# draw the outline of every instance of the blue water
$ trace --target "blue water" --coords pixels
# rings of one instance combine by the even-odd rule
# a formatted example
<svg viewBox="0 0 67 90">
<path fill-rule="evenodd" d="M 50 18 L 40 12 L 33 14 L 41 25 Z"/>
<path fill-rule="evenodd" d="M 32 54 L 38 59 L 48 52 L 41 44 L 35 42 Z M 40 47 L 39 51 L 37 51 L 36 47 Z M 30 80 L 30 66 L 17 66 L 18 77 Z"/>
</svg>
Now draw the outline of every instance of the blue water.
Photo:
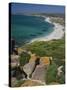
<svg viewBox="0 0 67 90">
<path fill-rule="evenodd" d="M 28 42 L 32 39 L 40 37 L 45 36 L 52 32 L 53 30 L 54 25 L 53 27 L 53 25 L 45 21 L 43 17 L 30 16 L 22 15 L 11 15 L 11 36 L 14 40 L 15 39 L 17 45 L 22 45 Z"/>
</svg>

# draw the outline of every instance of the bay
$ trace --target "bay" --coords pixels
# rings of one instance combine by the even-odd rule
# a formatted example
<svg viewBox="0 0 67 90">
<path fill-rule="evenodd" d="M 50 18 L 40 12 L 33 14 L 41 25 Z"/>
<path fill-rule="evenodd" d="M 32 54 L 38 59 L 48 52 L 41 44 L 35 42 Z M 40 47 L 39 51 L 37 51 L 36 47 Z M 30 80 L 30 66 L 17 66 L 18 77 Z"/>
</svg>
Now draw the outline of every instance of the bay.
<svg viewBox="0 0 67 90">
<path fill-rule="evenodd" d="M 30 42 L 31 39 L 32 41 L 32 39 L 40 37 L 45 36 L 49 34 L 53 31 L 53 27 L 55 27 L 53 25 L 45 21 L 45 18 L 41 17 L 34 16 L 22 15 L 11 15 L 11 38 L 13 38 L 16 42 L 17 45 L 23 45 L 28 42 Z"/>
</svg>

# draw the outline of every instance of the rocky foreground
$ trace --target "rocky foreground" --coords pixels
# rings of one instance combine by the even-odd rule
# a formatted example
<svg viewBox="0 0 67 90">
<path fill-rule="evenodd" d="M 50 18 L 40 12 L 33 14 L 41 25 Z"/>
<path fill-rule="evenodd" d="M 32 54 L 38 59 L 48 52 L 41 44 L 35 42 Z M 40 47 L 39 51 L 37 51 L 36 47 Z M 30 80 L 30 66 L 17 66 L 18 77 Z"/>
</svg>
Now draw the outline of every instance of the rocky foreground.
<svg viewBox="0 0 67 90">
<path fill-rule="evenodd" d="M 15 46 L 13 43 L 12 47 L 13 45 L 11 52 L 11 57 L 10 55 L 11 60 L 11 63 L 9 64 L 11 67 L 11 86 L 13 87 L 28 86 L 32 86 L 47 85 L 60 84 L 64 84 L 65 82 L 65 42 L 64 37 L 63 39 L 48 41 L 46 42 L 42 41 L 38 42 L 34 42 L 30 44 L 27 44 L 22 47 L 15 47 Z M 14 40 L 12 41 L 14 42 Z"/>
<path fill-rule="evenodd" d="M 24 79 L 24 84 L 20 85 L 23 86 L 30 86 L 41 85 L 45 85 L 46 84 L 45 81 L 45 76 L 48 65 L 49 67 L 50 61 L 50 57 L 39 57 L 34 54 L 31 54 L 31 56 L 29 60 L 29 62 L 22 66 L 20 66 L 19 59 L 20 56 L 18 55 L 11 55 L 11 64 L 12 72 L 11 70 L 12 74 L 12 78 L 11 76 L 12 84 L 12 86 L 16 86 L 14 84 L 19 80 L 15 79 L 18 77 L 20 81 L 21 79 L 23 81 Z M 13 73 L 14 75 L 16 71 L 17 75 L 14 76 Z M 16 69 L 17 68 L 19 69 Z"/>
<path fill-rule="evenodd" d="M 19 50 L 18 48 L 19 54 L 17 55 L 15 55 L 15 53 L 11 55 L 11 85 L 12 87 L 27 86 L 35 86 L 46 85 L 46 75 L 48 68 L 53 62 L 53 61 L 52 57 L 45 56 L 43 57 L 37 56 L 36 54 L 32 54 L 30 51 L 26 51 L 19 48 Z M 31 55 L 30 56 L 29 60 L 23 64 L 23 61 L 21 65 L 20 63 L 20 57 L 22 53 L 27 54 Z M 64 72 L 62 70 L 63 67 L 61 67 L 63 66 L 59 67 L 55 70 L 57 71 L 57 76 L 61 76 L 59 75 Z M 51 83 L 56 84 L 60 84 L 58 82 L 54 81 Z M 24 57 L 26 57 L 25 55 Z M 22 58 L 23 60 L 23 57 Z"/>
</svg>

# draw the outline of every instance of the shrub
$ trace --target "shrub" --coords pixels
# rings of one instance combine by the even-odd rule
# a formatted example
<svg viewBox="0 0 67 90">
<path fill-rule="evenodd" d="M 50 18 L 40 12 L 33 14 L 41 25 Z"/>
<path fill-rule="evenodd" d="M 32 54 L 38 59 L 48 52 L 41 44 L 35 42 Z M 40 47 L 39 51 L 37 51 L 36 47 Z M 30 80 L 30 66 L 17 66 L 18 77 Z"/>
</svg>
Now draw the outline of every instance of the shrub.
<svg viewBox="0 0 67 90">
<path fill-rule="evenodd" d="M 24 52 L 22 52 L 20 56 L 20 65 L 23 66 L 27 63 L 29 62 L 30 56 L 28 53 Z"/>
<path fill-rule="evenodd" d="M 46 75 L 46 83 L 49 84 L 52 82 L 56 82 L 57 69 L 57 68 L 56 64 L 52 63 L 54 64 L 51 64 L 48 68 Z"/>
<path fill-rule="evenodd" d="M 27 45 L 22 48 L 25 48 L 27 50 L 32 51 L 30 52 L 35 53 L 40 56 L 52 56 L 53 58 L 64 59 L 65 57 L 65 43 L 64 39 L 59 39 L 61 40 L 57 40 L 47 41 L 48 42 L 41 41 L 37 42 L 37 41 Z"/>
</svg>

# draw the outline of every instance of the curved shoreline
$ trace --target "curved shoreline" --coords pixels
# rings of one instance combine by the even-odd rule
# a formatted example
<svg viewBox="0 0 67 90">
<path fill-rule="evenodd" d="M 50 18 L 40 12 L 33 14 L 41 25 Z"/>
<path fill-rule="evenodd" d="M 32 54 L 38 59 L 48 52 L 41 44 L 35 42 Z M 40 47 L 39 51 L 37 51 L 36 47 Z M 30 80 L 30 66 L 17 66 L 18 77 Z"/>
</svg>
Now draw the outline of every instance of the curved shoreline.
<svg viewBox="0 0 67 90">
<path fill-rule="evenodd" d="M 33 39 L 30 41 L 31 43 L 35 41 L 49 41 L 55 39 L 61 39 L 64 35 L 64 30 L 63 32 L 64 26 L 59 24 L 60 23 L 53 23 L 51 22 L 51 18 L 47 17 L 46 17 L 45 21 L 53 24 L 54 26 L 54 28 L 53 33 L 52 31 L 49 35 L 37 38 Z"/>
</svg>

